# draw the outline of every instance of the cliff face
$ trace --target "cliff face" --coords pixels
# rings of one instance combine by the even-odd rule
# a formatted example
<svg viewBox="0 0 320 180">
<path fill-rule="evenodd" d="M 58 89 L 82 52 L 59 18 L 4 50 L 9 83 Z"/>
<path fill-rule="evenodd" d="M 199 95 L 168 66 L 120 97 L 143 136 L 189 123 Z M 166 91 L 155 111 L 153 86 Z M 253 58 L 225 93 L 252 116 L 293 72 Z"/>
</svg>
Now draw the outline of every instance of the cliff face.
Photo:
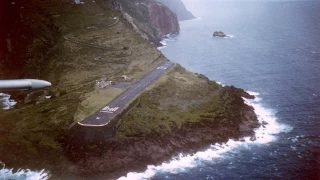
<svg viewBox="0 0 320 180">
<path fill-rule="evenodd" d="M 195 17 L 191 12 L 187 10 L 184 4 L 181 0 L 155 0 L 165 5 L 172 11 L 177 15 L 179 21 L 183 21 L 186 20 L 195 19 Z"/>
<path fill-rule="evenodd" d="M 165 75 L 137 99 L 137 103 L 118 121 L 112 121 L 117 125 L 110 127 L 116 129 L 116 135 L 110 138 L 107 127 L 84 127 L 74 126 L 70 129 L 70 125 L 76 121 L 75 117 L 80 110 L 84 110 L 85 116 L 97 110 L 123 90 L 116 88 L 94 89 L 93 84 L 98 78 L 107 77 L 112 79 L 119 77 L 119 73 L 131 76 L 133 82 L 166 60 L 157 49 L 126 26 L 128 22 L 139 32 L 152 42 L 158 42 L 164 34 L 180 32 L 176 15 L 163 5 L 152 0 L 119 0 L 126 20 L 122 19 L 122 13 L 114 9 L 118 4 L 110 0 L 83 0 L 86 4 L 76 5 L 67 0 L 51 1 L 22 0 L 14 4 L 6 3 L 5 7 L 0 3 L 1 38 L 0 43 L 0 59 L 9 75 L 13 75 L 13 70 L 18 73 L 29 64 L 28 72 L 39 74 L 46 72 L 48 80 L 55 85 L 50 89 L 55 94 L 54 98 L 37 103 L 26 105 L 7 111 L 0 111 L 0 158 L 8 167 L 38 169 L 47 169 L 53 174 L 62 175 L 69 172 L 91 174 L 98 172 L 105 172 L 111 175 L 123 175 L 125 170 L 142 169 L 148 164 L 155 164 L 167 159 L 180 152 L 192 152 L 205 147 L 212 143 L 221 142 L 253 133 L 253 128 L 258 126 L 253 109 L 245 104 L 240 96 L 249 97 L 246 93 L 233 87 L 223 87 L 201 75 L 188 72 L 177 66 L 170 72 Z M 60 36 L 68 37 L 59 41 Z M 40 69 L 41 63 L 47 66 Z M 11 66 L 10 63 L 19 63 Z"/>
<path fill-rule="evenodd" d="M 122 10 L 125 14 L 125 17 L 129 23 L 133 26 L 135 30 L 139 32 L 142 36 L 146 38 L 153 43 L 158 44 L 162 37 L 167 34 L 174 33 L 178 33 L 180 29 L 179 30 L 179 25 L 178 20 L 176 15 L 165 6 L 163 4 L 150 0 L 136 0 L 130 1 L 120 0 L 119 2 L 121 5 Z"/>
<path fill-rule="evenodd" d="M 61 36 L 61 31 L 70 24 L 62 24 L 65 26 L 59 26 L 63 23 L 54 24 L 58 21 L 64 18 L 64 15 L 71 15 L 80 9 L 82 5 L 74 5 L 73 3 L 57 2 L 52 2 L 48 3 L 44 1 L 26 0 L 22 0 L 17 2 L 5 1 L 0 1 L 0 78 L 21 78 L 25 77 L 32 78 L 44 78 L 41 70 L 51 56 L 50 50 Z M 137 31 L 150 41 L 156 44 L 160 41 L 163 36 L 170 33 L 179 33 L 179 26 L 177 16 L 163 5 L 152 0 L 132 1 L 120 0 L 126 19 L 135 27 Z M 80 27 L 83 22 L 78 22 L 76 19 L 73 24 Z M 106 1 L 107 5 L 112 3 L 110 1 Z M 57 6 L 58 3 L 58 8 L 52 8 L 53 5 Z"/>
</svg>

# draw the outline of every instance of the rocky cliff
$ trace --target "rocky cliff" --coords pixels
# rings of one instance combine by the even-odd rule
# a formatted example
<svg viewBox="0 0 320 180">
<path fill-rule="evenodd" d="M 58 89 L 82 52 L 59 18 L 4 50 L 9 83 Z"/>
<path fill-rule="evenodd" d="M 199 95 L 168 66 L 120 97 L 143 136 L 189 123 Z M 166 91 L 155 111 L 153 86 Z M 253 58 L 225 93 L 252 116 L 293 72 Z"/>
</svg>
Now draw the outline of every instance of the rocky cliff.
<svg viewBox="0 0 320 180">
<path fill-rule="evenodd" d="M 124 13 L 127 20 L 133 27 L 139 33 L 153 43 L 158 44 L 163 36 L 172 33 L 179 33 L 179 25 L 177 17 L 169 8 L 160 3 L 156 2 L 152 0 L 135 0 L 129 1 L 123 0 L 119 0 L 120 5 L 121 3 L 121 8 Z"/>
<path fill-rule="evenodd" d="M 78 126 L 71 129 L 69 133 L 68 140 L 65 150 L 72 163 L 64 164 L 63 169 L 78 174 L 87 174 L 108 173 L 103 177 L 114 178 L 123 174 L 123 172 L 145 169 L 148 164 L 156 164 L 168 160 L 179 153 L 193 153 L 200 149 L 207 148 L 211 143 L 224 142 L 231 138 L 237 139 L 246 136 L 254 136 L 253 128 L 260 126 L 252 107 L 246 105 L 241 97 L 254 98 L 247 93 L 240 89 L 230 86 L 223 87 L 201 75 L 190 73 L 178 66 L 173 69 L 170 73 L 162 78 L 162 83 L 158 83 L 153 89 L 142 94 L 135 106 L 117 123 L 116 136 L 112 138 L 105 138 L 107 129 L 90 129 Z M 189 82 L 185 82 L 186 78 Z"/>
<path fill-rule="evenodd" d="M 159 2 L 160 2 L 165 5 L 172 11 L 177 15 L 179 21 L 189 20 L 191 19 L 195 19 L 195 17 L 191 12 L 187 10 L 184 4 L 181 0 L 155 0 Z"/>
<path fill-rule="evenodd" d="M 244 104 L 242 97 L 252 98 L 242 90 L 232 87 L 223 87 L 201 75 L 186 71 L 178 65 L 139 96 L 126 114 L 116 121 L 112 121 L 115 135 L 110 138 L 107 127 L 89 127 L 71 126 L 79 120 L 97 111 L 109 101 L 124 91 L 126 87 L 112 87 L 100 89 L 95 83 L 102 79 L 117 79 L 122 73 L 129 77 L 125 84 L 129 84 L 142 77 L 167 59 L 148 41 L 135 33 L 131 27 L 153 42 L 158 42 L 163 35 L 180 31 L 176 15 L 160 3 L 149 0 L 121 0 L 122 13 L 118 9 L 118 4 L 110 0 L 82 0 L 83 4 L 75 4 L 69 0 L 50 1 L 22 0 L 12 4 L 8 3 L 1 9 L 0 13 L 7 12 L 13 18 L 1 14 L 1 59 L 3 54 L 9 54 L 8 57 L 19 54 L 11 63 L 22 63 L 21 68 L 28 68 L 28 72 L 44 77 L 54 84 L 50 90 L 54 95 L 49 99 L 25 104 L 19 103 L 15 108 L 5 111 L 0 109 L 0 161 L 4 162 L 8 168 L 45 169 L 54 176 L 63 176 L 59 179 L 73 179 L 65 175 L 69 173 L 83 174 L 89 179 L 95 179 L 92 174 L 107 173 L 106 177 L 112 178 L 125 174 L 127 170 L 143 169 L 150 163 L 156 164 L 168 159 L 180 152 L 190 153 L 216 142 L 223 142 L 230 138 L 237 138 L 253 134 L 253 128 L 259 126 L 252 108 Z M 5 70 L 10 73 L 19 66 L 8 65 Z M 1 10 L 15 5 L 19 5 L 10 12 Z M 46 93 L 39 91 L 35 96 Z"/>
</svg>

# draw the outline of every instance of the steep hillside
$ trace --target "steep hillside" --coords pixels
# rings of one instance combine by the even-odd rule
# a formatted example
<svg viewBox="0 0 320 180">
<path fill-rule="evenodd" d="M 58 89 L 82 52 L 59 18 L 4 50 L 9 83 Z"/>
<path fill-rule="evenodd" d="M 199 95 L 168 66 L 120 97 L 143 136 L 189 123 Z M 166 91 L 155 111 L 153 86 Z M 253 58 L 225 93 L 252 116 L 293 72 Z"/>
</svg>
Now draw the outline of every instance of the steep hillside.
<svg viewBox="0 0 320 180">
<path fill-rule="evenodd" d="M 159 2 L 160 2 L 165 5 L 172 11 L 177 15 L 179 21 L 189 20 L 191 19 L 195 19 L 195 17 L 191 12 L 187 10 L 184 4 L 181 0 L 155 0 Z"/>
<path fill-rule="evenodd" d="M 125 18 L 131 23 L 133 27 L 136 27 L 138 32 L 143 36 L 153 43 L 158 44 L 163 36 L 172 33 L 179 33 L 179 26 L 177 16 L 165 6 L 152 0 L 132 0 L 134 1 L 119 0 L 122 10 L 126 13 Z"/>
<path fill-rule="evenodd" d="M 1 2 L 5 5 L 0 7 L 13 16 L 1 16 L 1 43 L 1 49 L 2 71 L 3 77 L 13 77 L 41 78 L 52 82 L 53 86 L 49 89 L 36 92 L 20 92 L 12 97 L 19 102 L 12 110 L 0 110 L 0 160 L 6 163 L 8 167 L 31 167 L 49 166 L 56 163 L 60 163 L 64 153 L 60 141 L 70 126 L 76 122 L 96 111 L 102 106 L 125 90 L 131 82 L 135 81 L 162 62 L 166 60 L 156 48 L 156 47 L 136 33 L 120 11 L 112 8 L 112 1 L 94 0 L 83 0 L 84 4 L 75 4 L 69 0 L 54 0 L 50 1 L 32 0 L 20 0 L 14 4 Z M 123 82 L 124 86 L 103 88 L 96 87 L 96 81 L 118 80 L 123 74 L 129 78 Z M 49 95 L 52 99 L 46 99 L 44 95 Z M 11 28 L 3 28 L 7 26 Z"/>
<path fill-rule="evenodd" d="M 231 137 L 237 138 L 246 135 L 252 135 L 253 130 L 258 124 L 252 108 L 244 104 L 242 96 L 251 97 L 240 89 L 232 87 L 223 87 L 200 74 L 195 74 L 187 71 L 178 65 L 133 100 L 126 114 L 111 123 L 110 127 L 87 127 L 76 125 L 78 121 L 99 109 L 161 63 L 167 60 L 151 41 L 156 44 L 164 34 L 179 32 L 177 16 L 160 3 L 149 0 L 118 1 L 106 0 L 82 0 L 83 4 L 76 4 L 70 0 L 19 0 L 14 4 L 5 2 L 3 7 L 11 9 L 13 18 L 1 16 L 1 23 L 11 27 L 6 29 L 1 26 L 1 48 L 3 77 L 36 77 L 48 80 L 54 85 L 49 89 L 28 93 L 20 93 L 14 97 L 20 97 L 17 106 L 9 110 L 0 110 L 0 161 L 5 163 L 8 168 L 45 169 L 50 171 L 53 179 L 69 179 L 77 175 L 92 178 L 99 173 L 106 173 L 102 178 L 115 178 L 132 169 L 143 169 L 149 163 L 158 163 L 169 158 L 174 154 L 202 148 L 213 142 L 222 142 Z M 117 85 L 106 85 L 105 89 L 100 86 L 107 81 L 115 81 Z M 116 131 L 115 136 L 104 136 L 111 129 Z M 22 9 L 28 9 L 27 13 Z"/>
<path fill-rule="evenodd" d="M 32 0 L 20 0 L 16 1 L 1 1 L 0 4 L 0 78 L 11 78 L 24 77 L 28 71 L 27 68 L 34 68 L 34 70 L 41 67 L 43 63 L 46 63 L 50 53 L 49 49 L 58 41 L 61 36 L 57 26 L 54 27 L 53 18 L 50 14 L 46 4 L 42 1 Z M 29 77 L 41 77 L 41 72 L 35 71 L 29 74 Z"/>
</svg>

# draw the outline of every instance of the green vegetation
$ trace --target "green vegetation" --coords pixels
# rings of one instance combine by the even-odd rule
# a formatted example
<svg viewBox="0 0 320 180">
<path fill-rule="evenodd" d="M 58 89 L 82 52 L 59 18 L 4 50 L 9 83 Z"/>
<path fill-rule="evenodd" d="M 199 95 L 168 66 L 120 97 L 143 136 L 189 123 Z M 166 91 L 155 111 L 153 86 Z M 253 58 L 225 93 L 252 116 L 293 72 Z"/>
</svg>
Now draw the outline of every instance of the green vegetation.
<svg viewBox="0 0 320 180">
<path fill-rule="evenodd" d="M 70 0 L 24 0 L 25 6 L 31 13 L 24 14 L 25 19 L 33 19 L 33 21 L 23 21 L 27 27 L 31 27 L 33 34 L 28 34 L 28 39 L 32 43 L 26 44 L 26 50 L 18 53 L 25 54 L 18 57 L 27 57 L 27 63 L 24 67 L 26 73 L 21 76 L 45 79 L 52 82 L 53 86 L 49 90 L 52 95 L 51 99 L 43 99 L 44 92 L 34 93 L 32 99 L 25 104 L 23 103 L 25 94 L 20 95 L 20 101 L 16 108 L 9 110 L 0 110 L 0 160 L 4 161 L 8 167 L 51 168 L 58 167 L 62 161 L 67 161 L 61 143 L 65 134 L 76 121 L 93 113 L 124 90 L 115 88 L 101 89 L 95 87 L 95 81 L 101 78 L 108 79 L 115 79 L 123 74 L 128 76 L 128 82 L 136 80 L 154 68 L 160 63 L 166 60 L 156 48 L 127 26 L 126 22 L 119 11 L 112 10 L 110 1 L 96 0 L 83 0 L 85 5 L 73 5 Z M 162 77 L 136 100 L 132 109 L 122 117 L 117 125 L 116 139 L 120 138 L 143 137 L 153 135 L 164 135 L 187 124 L 209 122 L 219 125 L 228 124 L 237 124 L 237 117 L 241 112 L 243 105 L 242 99 L 227 89 L 199 74 L 190 73 L 177 64 L 170 72 Z M 25 28 L 18 33 L 23 34 L 31 28 Z M 19 77 L 15 71 L 12 77 Z M 93 145 L 91 149 L 99 147 Z M 115 17 L 119 17 L 119 23 Z M 8 65 L 7 70 L 11 70 Z"/>
<path fill-rule="evenodd" d="M 1 146 L 0 151 L 2 155 L 1 158 L 8 166 L 14 166 L 18 161 L 20 165 L 27 163 L 29 168 L 36 167 L 39 160 L 46 161 L 55 162 L 57 154 L 60 154 L 62 150 L 59 142 L 58 141 L 73 121 L 73 114 L 77 111 L 77 107 L 80 101 L 80 92 L 87 92 L 91 90 L 91 87 L 87 87 L 80 89 L 76 92 L 72 92 L 55 98 L 51 100 L 48 100 L 35 104 L 26 105 L 18 109 L 7 110 L 7 111 L 2 110 L 0 114 L 0 120 L 1 128 L 10 132 L 4 132 L 0 131 L 1 134 L 0 139 Z M 30 163 L 29 160 L 33 160 Z"/>
<path fill-rule="evenodd" d="M 163 135 L 177 129 L 180 129 L 183 125 L 187 124 L 207 122 L 208 121 L 215 124 L 221 124 L 236 125 L 240 122 L 238 117 L 243 106 L 243 102 L 242 98 L 219 85 L 216 82 L 208 80 L 206 77 L 188 72 L 179 66 L 178 66 L 160 80 L 161 84 L 158 83 L 157 86 L 148 91 L 144 92 L 139 98 L 139 102 L 119 121 L 117 132 L 117 137 L 137 137 L 155 135 Z"/>
<path fill-rule="evenodd" d="M 29 168 L 38 167 L 53 167 L 65 157 L 62 150 L 61 141 L 70 126 L 82 118 L 93 113 L 125 89 L 99 89 L 94 87 L 95 81 L 101 78 L 114 79 L 122 75 L 128 75 L 129 81 L 139 78 L 165 60 L 165 58 L 159 58 L 161 53 L 147 41 L 128 28 L 120 12 L 111 9 L 111 2 L 102 0 L 82 0 L 85 5 L 75 5 L 69 0 L 51 0 L 47 1 L 37 0 L 24 0 L 19 3 L 19 10 L 21 5 L 28 11 L 22 12 L 23 19 L 18 20 L 26 27 L 17 28 L 17 36 L 27 36 L 28 43 L 24 43 L 23 50 L 15 53 L 21 54 L 12 60 L 26 60 L 27 64 L 20 64 L 26 70 L 21 74 L 19 69 L 15 72 L 17 66 L 10 64 L 4 67 L 7 71 L 0 75 L 7 74 L 14 78 L 22 77 L 46 79 L 54 84 L 49 90 L 53 96 L 49 99 L 44 100 L 44 92 L 33 93 L 33 99 L 24 105 L 25 92 L 15 96 L 19 102 L 13 110 L 0 110 L 0 159 L 5 162 L 8 167 L 20 167 L 24 165 Z M 75 41 L 98 47 L 108 47 L 116 50 L 106 50 L 68 41 L 63 38 L 65 36 Z M 19 42 L 19 40 L 13 38 L 12 41 Z M 140 72 L 132 73 L 138 68 Z M 113 17 L 118 17 L 118 20 Z"/>
</svg>

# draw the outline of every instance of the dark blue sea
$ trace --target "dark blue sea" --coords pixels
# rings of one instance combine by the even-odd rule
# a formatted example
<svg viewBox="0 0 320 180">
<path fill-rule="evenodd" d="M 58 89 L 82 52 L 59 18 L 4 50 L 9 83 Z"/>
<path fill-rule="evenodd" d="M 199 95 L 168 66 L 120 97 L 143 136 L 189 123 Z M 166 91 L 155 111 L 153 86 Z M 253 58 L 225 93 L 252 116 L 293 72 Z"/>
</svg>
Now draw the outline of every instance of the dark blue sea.
<svg viewBox="0 0 320 180">
<path fill-rule="evenodd" d="M 187 6 L 199 19 L 180 22 L 181 30 L 180 35 L 168 37 L 164 42 L 167 46 L 161 49 L 164 55 L 172 61 L 180 64 L 190 71 L 201 73 L 224 85 L 234 85 L 256 95 L 257 99 L 248 103 L 254 106 L 260 119 L 268 122 L 267 127 L 256 130 L 257 140 L 252 142 L 247 138 L 244 142 L 232 140 L 225 144 L 213 144 L 208 150 L 187 156 L 174 157 L 170 162 L 165 162 L 159 166 L 150 165 L 144 173 L 130 173 L 121 179 L 187 179 L 191 180 L 200 179 L 320 179 L 320 2 L 314 1 L 279 1 L 275 2 L 239 1 L 235 2 L 202 0 Z M 228 38 L 212 38 L 213 31 L 222 31 L 231 37 Z"/>
<path fill-rule="evenodd" d="M 260 121 L 267 121 L 267 125 L 256 130 L 256 140 L 252 142 L 248 136 L 241 140 L 230 140 L 224 144 L 213 144 L 207 150 L 188 155 L 181 155 L 158 166 L 150 165 L 145 172 L 131 172 L 119 179 L 150 179 L 159 180 L 166 179 L 170 180 L 181 179 L 185 180 L 206 179 L 301 179 L 320 180 L 320 2 L 314 1 L 238 1 L 234 2 L 206 0 L 193 1 L 189 0 L 187 6 L 199 19 L 180 22 L 181 30 L 180 35 L 170 36 L 163 41 L 167 45 L 161 49 L 164 55 L 172 61 L 180 64 L 190 71 L 201 73 L 223 85 L 235 85 L 257 96 L 255 100 L 246 102 L 254 107 Z M 4 174 L 13 179 L 25 179 L 22 177 L 31 177 L 28 179 L 39 179 L 44 176 L 41 172 L 34 172 L 30 171 L 10 174 L 7 169 L 1 169 L 0 174 Z M 213 31 L 224 31 L 230 38 L 212 38 Z"/>
</svg>

